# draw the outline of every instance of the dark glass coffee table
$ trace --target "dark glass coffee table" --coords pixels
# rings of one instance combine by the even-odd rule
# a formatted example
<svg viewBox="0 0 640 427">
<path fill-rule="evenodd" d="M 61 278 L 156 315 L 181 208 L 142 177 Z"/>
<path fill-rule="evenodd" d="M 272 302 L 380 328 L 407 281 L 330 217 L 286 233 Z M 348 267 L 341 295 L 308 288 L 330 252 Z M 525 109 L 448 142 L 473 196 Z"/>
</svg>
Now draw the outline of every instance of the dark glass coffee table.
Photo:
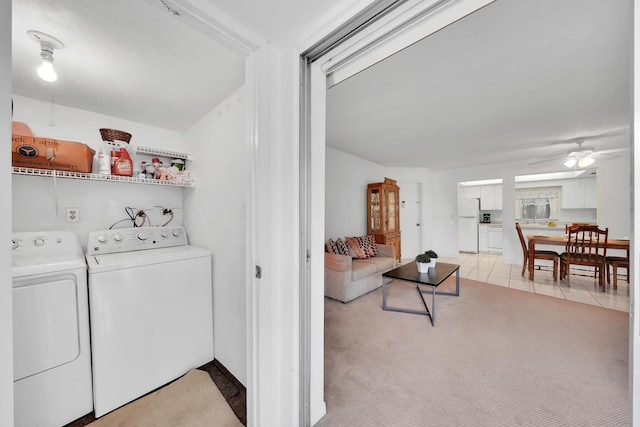
<svg viewBox="0 0 640 427">
<path fill-rule="evenodd" d="M 440 295 L 459 296 L 459 265 L 446 263 L 437 262 L 435 268 L 429 268 L 428 273 L 419 273 L 415 262 L 411 262 L 382 274 L 383 283 L 382 286 L 382 309 L 388 311 L 394 311 L 406 313 L 425 315 L 429 316 L 431 320 L 432 326 L 435 326 L 435 295 Z M 420 296 L 425 307 L 425 311 L 392 307 L 388 307 L 386 303 L 386 286 L 389 279 L 403 280 L 417 284 L 416 288 Z M 454 273 L 456 273 L 456 288 L 455 292 L 436 292 L 436 288 Z M 430 311 L 422 294 L 432 294 L 432 307 Z M 430 286 L 432 290 L 421 290 L 420 285 Z"/>
</svg>

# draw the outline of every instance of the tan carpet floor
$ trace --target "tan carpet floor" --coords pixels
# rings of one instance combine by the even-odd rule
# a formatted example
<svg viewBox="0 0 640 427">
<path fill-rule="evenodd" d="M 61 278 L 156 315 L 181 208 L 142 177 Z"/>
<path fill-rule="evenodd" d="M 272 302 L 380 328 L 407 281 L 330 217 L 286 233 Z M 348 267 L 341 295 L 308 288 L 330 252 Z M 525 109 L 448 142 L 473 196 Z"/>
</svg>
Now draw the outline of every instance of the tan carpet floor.
<svg viewBox="0 0 640 427">
<path fill-rule="evenodd" d="M 207 372 L 196 370 L 192 370 L 180 379 L 158 390 L 104 416 L 89 425 L 93 427 L 238 427 L 243 425 L 238 419 L 229 406 Z"/>
<path fill-rule="evenodd" d="M 626 426 L 630 418 L 628 383 L 628 313 L 588 305 L 462 279 L 460 297 L 438 296 L 436 326 L 432 327 L 427 316 L 381 311 L 381 288 L 346 304 L 325 298 L 325 398 L 327 413 L 316 427 L 386 426 Z M 389 305 L 420 309 L 424 307 L 413 284 L 394 280 L 387 289 Z M 453 290 L 455 279 L 450 278 L 441 290 Z"/>
</svg>

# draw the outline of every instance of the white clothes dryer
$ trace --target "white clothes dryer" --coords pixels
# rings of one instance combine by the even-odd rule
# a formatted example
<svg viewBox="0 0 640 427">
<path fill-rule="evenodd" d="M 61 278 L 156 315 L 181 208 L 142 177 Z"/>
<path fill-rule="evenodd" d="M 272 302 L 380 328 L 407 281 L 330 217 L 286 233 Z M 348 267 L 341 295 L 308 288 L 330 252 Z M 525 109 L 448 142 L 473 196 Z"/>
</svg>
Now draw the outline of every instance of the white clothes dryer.
<svg viewBox="0 0 640 427">
<path fill-rule="evenodd" d="M 210 251 L 188 245 L 183 227 L 140 227 L 89 232 L 86 258 L 89 272 L 89 288 L 95 416 L 99 417 L 213 360 L 213 315 L 211 257 Z"/>
<path fill-rule="evenodd" d="M 47 231 L 43 232 L 15 232 L 12 237 L 14 386 L 14 412 L 15 426 L 62 426 L 92 412 L 92 386 L 88 311 L 87 268 L 82 248 L 76 234 L 66 231 Z"/>
</svg>

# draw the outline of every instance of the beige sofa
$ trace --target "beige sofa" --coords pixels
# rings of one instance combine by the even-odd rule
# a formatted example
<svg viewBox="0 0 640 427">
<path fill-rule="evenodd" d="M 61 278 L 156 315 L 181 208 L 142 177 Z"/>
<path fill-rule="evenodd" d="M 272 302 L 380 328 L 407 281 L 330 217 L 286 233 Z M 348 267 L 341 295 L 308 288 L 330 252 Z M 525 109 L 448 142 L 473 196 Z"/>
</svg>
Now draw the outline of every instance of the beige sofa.
<svg viewBox="0 0 640 427">
<path fill-rule="evenodd" d="M 394 246 L 377 244 L 378 256 L 365 259 L 354 259 L 350 256 L 333 254 L 325 252 L 325 296 L 344 302 L 348 302 L 377 288 L 383 284 L 381 274 L 396 267 L 396 258 Z"/>
</svg>

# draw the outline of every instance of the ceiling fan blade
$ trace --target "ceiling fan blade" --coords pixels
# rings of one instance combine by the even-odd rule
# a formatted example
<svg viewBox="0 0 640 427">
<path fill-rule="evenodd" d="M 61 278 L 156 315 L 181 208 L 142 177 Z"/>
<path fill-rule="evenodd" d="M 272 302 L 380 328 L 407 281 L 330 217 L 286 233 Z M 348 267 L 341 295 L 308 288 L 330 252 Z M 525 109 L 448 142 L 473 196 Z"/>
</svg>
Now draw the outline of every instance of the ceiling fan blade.
<svg viewBox="0 0 640 427">
<path fill-rule="evenodd" d="M 614 153 L 601 152 L 597 152 L 592 154 L 593 157 L 598 159 L 607 160 L 615 159 L 620 157 L 619 155 Z"/>
<path fill-rule="evenodd" d="M 541 160 L 536 161 L 528 163 L 529 166 L 531 166 L 539 164 L 555 162 L 564 161 L 567 159 L 567 156 L 562 156 L 564 157 L 553 158 Z"/>
<path fill-rule="evenodd" d="M 557 140 L 548 142 L 547 146 L 548 145 L 552 145 L 573 144 L 595 140 L 603 138 L 617 136 L 622 135 L 630 131 L 628 127 L 622 127 L 624 128 L 613 129 L 609 131 L 604 132 L 595 134 L 589 134 L 581 135 L 571 138 Z"/>
</svg>

